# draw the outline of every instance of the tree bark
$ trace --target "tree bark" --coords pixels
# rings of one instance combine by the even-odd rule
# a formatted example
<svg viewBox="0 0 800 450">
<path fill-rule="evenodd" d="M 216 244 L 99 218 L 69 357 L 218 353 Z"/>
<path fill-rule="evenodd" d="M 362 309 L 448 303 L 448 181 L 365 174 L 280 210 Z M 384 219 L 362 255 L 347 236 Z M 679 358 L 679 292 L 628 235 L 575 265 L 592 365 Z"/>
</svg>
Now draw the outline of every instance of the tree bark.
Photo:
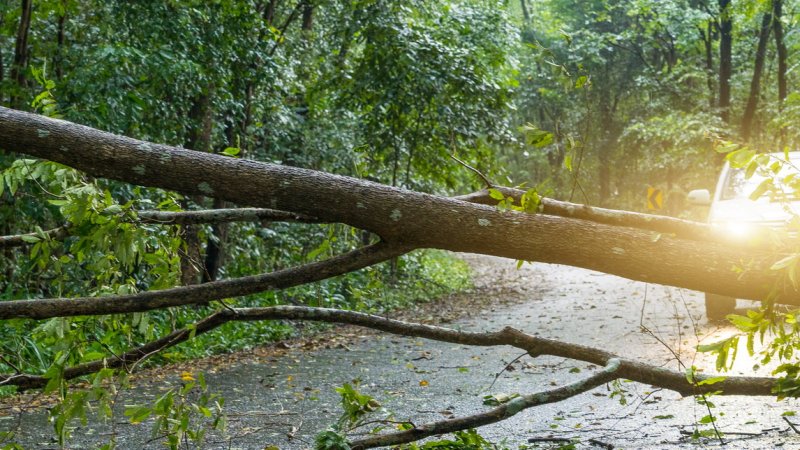
<svg viewBox="0 0 800 450">
<path fill-rule="evenodd" d="M 732 73 L 732 15 L 731 11 L 730 0 L 719 0 L 719 12 L 720 48 L 719 79 L 719 102 L 718 104 L 720 116 L 724 122 L 729 123 L 730 119 L 730 80 Z"/>
<path fill-rule="evenodd" d="M 189 114 L 192 125 L 187 138 L 186 147 L 199 152 L 210 152 L 213 127 L 213 113 L 211 103 L 213 92 L 213 85 L 210 85 L 195 99 Z M 204 261 L 201 254 L 201 242 L 199 237 L 200 227 L 191 223 L 181 228 L 180 236 L 184 243 L 183 250 L 180 254 L 181 268 L 181 284 L 186 285 L 197 284 L 204 275 Z M 197 203 L 202 203 L 203 197 L 196 194 L 193 199 Z M 189 204 L 188 199 L 182 202 L 182 209 L 188 209 Z"/>
<path fill-rule="evenodd" d="M 32 0 L 21 0 L 21 9 L 20 20 L 17 32 L 15 46 L 15 51 L 10 73 L 10 78 L 16 82 L 18 89 L 23 89 L 26 85 L 25 71 L 27 68 L 29 56 L 28 41 L 32 12 Z M 12 107 L 17 107 L 19 100 L 19 93 L 17 92 L 11 95 L 10 103 Z"/>
<path fill-rule="evenodd" d="M 704 31 L 700 27 L 699 32 L 703 41 L 705 52 L 706 79 L 709 92 L 709 106 L 712 110 L 716 105 L 716 98 L 714 76 L 713 53 L 713 25 L 711 20 L 709 20 L 706 25 L 706 30 Z"/>
<path fill-rule="evenodd" d="M 523 15 L 523 18 L 526 23 L 530 21 L 531 18 L 530 15 L 527 4 L 527 0 L 520 0 L 520 4 Z"/>
<path fill-rule="evenodd" d="M 777 53 L 778 65 L 777 81 L 778 83 L 778 98 L 779 110 L 782 110 L 784 102 L 787 96 L 787 49 L 784 40 L 784 36 L 782 24 L 782 8 L 783 0 L 773 0 L 773 7 L 772 11 L 773 17 L 773 27 Z"/>
<path fill-rule="evenodd" d="M 321 220 L 343 223 L 378 234 L 385 242 L 410 248 L 433 248 L 489 254 L 523 260 L 572 265 L 618 275 L 631 279 L 676 286 L 740 298 L 763 299 L 778 280 L 777 274 L 768 270 L 774 261 L 788 254 L 772 247 L 744 250 L 728 245 L 693 241 L 651 232 L 541 214 L 535 215 L 498 210 L 492 207 L 395 188 L 357 179 L 304 169 L 237 159 L 135 140 L 67 122 L 0 107 L 0 147 L 65 164 L 97 177 L 104 177 L 141 185 L 218 198 L 242 205 L 278 209 L 315 217 Z M 781 302 L 799 303 L 797 294 L 787 286 L 780 284 Z M 737 274 L 732 268 L 748 264 L 748 270 Z"/>
<path fill-rule="evenodd" d="M 2 85 L 5 78 L 5 69 L 4 62 L 3 49 L 0 44 L 0 85 Z M 0 13 L 0 28 L 4 27 L 5 19 L 4 14 Z M 0 105 L 4 104 L 4 97 L 5 97 L 4 93 L 0 92 Z"/>
<path fill-rule="evenodd" d="M 601 93 L 600 108 L 600 129 L 601 137 L 598 149 L 598 153 L 599 165 L 598 164 L 599 199 L 598 203 L 602 206 L 606 206 L 610 200 L 611 194 L 611 154 L 617 142 L 617 134 L 615 130 L 615 124 L 614 117 L 616 110 L 616 104 L 617 100 L 609 98 L 610 92 Z"/>
<path fill-rule="evenodd" d="M 67 10 L 68 5 L 66 0 L 62 0 L 61 3 L 62 13 L 58 15 L 57 30 L 57 50 L 55 58 L 54 65 L 56 79 L 60 81 L 63 77 L 63 63 L 65 43 L 65 34 Z"/>
<path fill-rule="evenodd" d="M 268 26 L 272 26 L 274 22 L 275 13 L 278 0 L 269 0 L 269 1 L 264 11 L 263 17 Z"/>
<path fill-rule="evenodd" d="M 313 28 L 313 16 L 314 6 L 311 2 L 311 0 L 303 0 L 302 26 L 301 27 L 303 31 L 310 32 Z"/>
<path fill-rule="evenodd" d="M 228 224 L 223 222 L 211 225 L 212 234 L 208 237 L 206 244 L 206 254 L 204 262 L 204 269 L 202 275 L 202 283 L 205 283 L 217 280 L 224 258 L 224 252 L 228 231 Z M 219 209 L 225 207 L 225 202 L 218 199 L 214 199 L 214 208 Z"/>
<path fill-rule="evenodd" d="M 741 132 L 743 141 L 748 142 L 751 136 L 755 114 L 757 109 L 760 92 L 761 79 L 763 72 L 764 64 L 766 57 L 766 47 L 772 27 L 772 16 L 771 12 L 765 12 L 762 19 L 755 58 L 753 75 L 751 81 L 749 96 L 742 119 Z"/>
</svg>

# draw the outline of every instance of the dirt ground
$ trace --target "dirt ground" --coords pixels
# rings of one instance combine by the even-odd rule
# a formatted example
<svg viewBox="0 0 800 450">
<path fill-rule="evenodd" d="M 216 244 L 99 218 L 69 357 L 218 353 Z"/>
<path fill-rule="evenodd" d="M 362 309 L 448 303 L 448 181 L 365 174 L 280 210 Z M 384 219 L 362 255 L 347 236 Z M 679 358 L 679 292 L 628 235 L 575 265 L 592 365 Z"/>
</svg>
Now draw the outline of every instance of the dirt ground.
<svg viewBox="0 0 800 450">
<path fill-rule="evenodd" d="M 475 348 L 377 333 L 353 327 L 340 327 L 319 335 L 192 363 L 142 371 L 134 377 L 134 389 L 120 393 L 114 420 L 76 424 L 69 449 L 96 448 L 114 437 L 120 449 L 163 448 L 163 441 L 151 435 L 152 419 L 132 426 L 121 413 L 126 405 L 148 404 L 181 381 L 181 373 L 205 371 L 209 391 L 223 395 L 228 422 L 226 433 L 210 433 L 201 447 L 213 449 L 313 448 L 313 435 L 335 422 L 341 411 L 335 388 L 358 379 L 361 391 L 379 400 L 395 419 L 419 423 L 450 418 L 485 410 L 482 399 L 487 395 L 537 392 L 578 379 L 599 369 L 586 363 L 550 357 L 532 358 L 513 348 Z M 575 268 L 541 264 L 527 264 L 517 271 L 515 261 L 481 256 L 463 255 L 474 269 L 475 289 L 437 301 L 395 317 L 467 330 L 498 330 L 508 325 L 536 335 L 592 346 L 680 371 L 676 355 L 686 364 L 711 372 L 714 358 L 693 352 L 698 342 L 709 342 L 734 332 L 731 327 L 706 322 L 700 293 L 646 284 Z M 790 424 L 800 404 L 794 400 L 777 402 L 771 398 L 713 397 L 719 429 L 724 433 L 723 444 L 717 439 L 692 439 L 692 433 L 710 429 L 698 422 L 709 412 L 693 399 L 637 383 L 622 382 L 618 387 L 624 395 L 611 397 L 613 386 L 601 387 L 563 402 L 529 409 L 510 420 L 480 429 L 483 436 L 511 447 L 558 448 L 571 441 L 579 448 L 800 448 L 800 437 Z M 0 404 L 0 430 L 15 431 L 14 440 L 26 448 L 56 448 L 46 417 L 47 398 L 28 396 Z M 771 368 L 758 366 L 741 351 L 732 374 L 768 375 Z"/>
</svg>

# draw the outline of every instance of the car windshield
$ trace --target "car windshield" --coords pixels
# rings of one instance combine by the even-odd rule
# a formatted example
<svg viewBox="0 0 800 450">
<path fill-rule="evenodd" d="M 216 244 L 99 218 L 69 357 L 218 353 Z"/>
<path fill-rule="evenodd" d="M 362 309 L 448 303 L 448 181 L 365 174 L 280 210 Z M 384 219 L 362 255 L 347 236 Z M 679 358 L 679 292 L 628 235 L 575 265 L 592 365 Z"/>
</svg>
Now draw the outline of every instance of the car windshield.
<svg viewBox="0 0 800 450">
<path fill-rule="evenodd" d="M 754 173 L 749 179 L 746 176 L 745 170 L 740 168 L 731 168 L 728 172 L 720 197 L 721 200 L 743 199 L 749 198 L 751 194 L 761 183 L 766 178 L 758 173 Z M 796 200 L 800 200 L 800 192 L 795 192 L 790 188 L 783 186 L 782 193 L 770 192 L 769 197 L 771 201 Z M 785 164 L 778 176 L 774 177 L 778 180 L 782 179 L 791 173 L 797 173 L 796 167 L 800 165 L 800 161 L 797 156 L 792 155 L 791 164 Z"/>
</svg>

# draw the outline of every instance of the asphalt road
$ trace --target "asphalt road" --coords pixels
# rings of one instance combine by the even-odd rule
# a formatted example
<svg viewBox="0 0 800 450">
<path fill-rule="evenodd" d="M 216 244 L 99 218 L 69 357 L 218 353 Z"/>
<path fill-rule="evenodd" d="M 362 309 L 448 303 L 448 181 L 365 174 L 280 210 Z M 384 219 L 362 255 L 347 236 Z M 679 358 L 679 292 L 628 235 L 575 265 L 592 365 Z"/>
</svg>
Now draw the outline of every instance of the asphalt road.
<svg viewBox="0 0 800 450">
<path fill-rule="evenodd" d="M 221 449 L 312 448 L 314 434 L 335 422 L 341 410 L 334 388 L 358 378 L 361 390 L 379 400 L 395 419 L 420 423 L 465 415 L 486 409 L 481 400 L 486 395 L 539 392 L 581 378 L 599 369 L 591 364 L 551 357 L 532 358 L 511 347 L 477 348 L 381 334 L 347 328 L 330 335 L 321 346 L 290 345 L 278 355 L 244 354 L 224 364 L 205 364 L 209 390 L 224 396 L 229 428 L 224 434 L 209 433 L 203 448 Z M 713 358 L 694 353 L 697 342 L 710 342 L 735 331 L 730 327 L 706 322 L 700 293 L 641 283 L 580 269 L 531 263 L 517 271 L 514 261 L 466 255 L 476 273 L 476 288 L 470 296 L 488 307 L 444 325 L 465 330 L 499 330 L 507 324 L 532 334 L 592 346 L 680 371 L 676 355 L 686 364 L 713 371 Z M 507 421 L 480 429 L 485 438 L 516 448 L 523 444 L 540 448 L 557 448 L 570 438 L 581 448 L 726 448 L 800 448 L 800 435 L 792 429 L 783 414 L 800 410 L 796 400 L 777 402 L 772 398 L 712 397 L 719 428 L 725 435 L 723 446 L 718 439 L 692 439 L 694 430 L 710 430 L 699 421 L 709 411 L 693 399 L 637 383 L 623 382 L 624 402 L 617 396 L 611 397 L 611 386 L 604 386 L 562 402 L 527 410 Z M 113 423 L 92 422 L 76 428 L 69 448 L 96 448 L 116 435 L 119 449 L 163 448 L 163 442 L 150 436 L 151 420 L 131 426 L 119 412 Z M 55 448 L 43 409 L 0 417 L 0 430 L 16 430 L 16 440 L 26 448 Z M 180 385 L 179 368 L 138 379 L 133 390 L 120 393 L 118 406 L 146 403 L 163 394 L 165 387 Z M 770 368 L 760 367 L 742 351 L 732 374 L 769 375 Z M 512 370 L 505 370 L 494 382 L 496 374 L 513 361 Z"/>
</svg>

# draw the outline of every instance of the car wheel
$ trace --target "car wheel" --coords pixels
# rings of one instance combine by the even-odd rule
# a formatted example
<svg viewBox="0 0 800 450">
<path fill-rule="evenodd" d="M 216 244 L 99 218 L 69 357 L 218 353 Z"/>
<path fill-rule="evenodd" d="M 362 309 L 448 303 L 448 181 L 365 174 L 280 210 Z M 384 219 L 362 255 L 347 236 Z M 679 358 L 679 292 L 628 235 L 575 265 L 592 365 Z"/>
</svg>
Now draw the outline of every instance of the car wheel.
<svg viewBox="0 0 800 450">
<path fill-rule="evenodd" d="M 707 318 L 711 321 L 717 321 L 725 319 L 726 316 L 734 312 L 736 307 L 736 299 L 731 297 L 708 293 L 705 293 L 705 303 Z"/>
</svg>

